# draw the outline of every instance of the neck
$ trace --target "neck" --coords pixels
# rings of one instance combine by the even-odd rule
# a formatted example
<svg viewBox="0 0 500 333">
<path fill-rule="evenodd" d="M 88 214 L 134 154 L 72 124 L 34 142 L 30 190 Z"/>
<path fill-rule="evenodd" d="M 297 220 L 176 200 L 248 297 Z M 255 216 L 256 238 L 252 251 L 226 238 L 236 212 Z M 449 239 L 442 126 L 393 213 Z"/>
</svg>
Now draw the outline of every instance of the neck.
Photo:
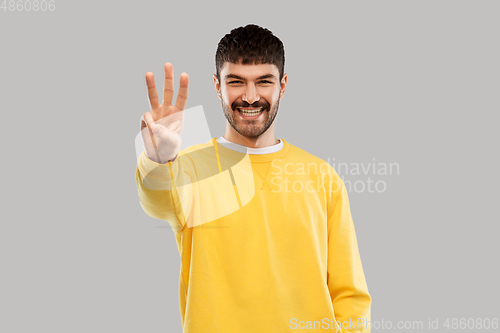
<svg viewBox="0 0 500 333">
<path fill-rule="evenodd" d="M 226 131 L 223 137 L 227 140 L 231 142 L 239 144 L 245 146 L 249 148 L 261 148 L 270 146 L 278 144 L 279 140 L 274 136 L 274 124 L 264 133 L 256 138 L 250 137 L 246 137 L 235 131 L 228 122 L 226 125 Z"/>
</svg>

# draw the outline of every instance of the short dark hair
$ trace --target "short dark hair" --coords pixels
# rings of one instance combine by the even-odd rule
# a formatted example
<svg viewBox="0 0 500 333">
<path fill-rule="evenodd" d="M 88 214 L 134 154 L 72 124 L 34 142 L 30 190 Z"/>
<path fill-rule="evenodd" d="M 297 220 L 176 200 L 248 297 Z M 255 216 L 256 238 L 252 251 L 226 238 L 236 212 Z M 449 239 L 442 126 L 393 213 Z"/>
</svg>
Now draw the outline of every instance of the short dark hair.
<svg viewBox="0 0 500 333">
<path fill-rule="evenodd" d="M 239 27 L 232 30 L 221 39 L 218 45 L 215 58 L 216 66 L 216 75 L 220 83 L 220 72 L 225 62 L 233 63 L 252 64 L 273 64 L 277 66 L 281 80 L 284 73 L 285 54 L 283 44 L 279 38 L 274 35 L 270 30 L 253 24 Z"/>
</svg>

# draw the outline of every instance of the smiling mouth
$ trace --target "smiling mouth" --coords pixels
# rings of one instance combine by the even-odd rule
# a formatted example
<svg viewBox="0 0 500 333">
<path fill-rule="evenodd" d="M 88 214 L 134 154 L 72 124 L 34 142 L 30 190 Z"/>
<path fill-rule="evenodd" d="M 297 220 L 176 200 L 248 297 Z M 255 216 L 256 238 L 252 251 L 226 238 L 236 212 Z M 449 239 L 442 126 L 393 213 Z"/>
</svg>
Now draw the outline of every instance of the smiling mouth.
<svg viewBox="0 0 500 333">
<path fill-rule="evenodd" d="M 254 116 L 258 115 L 263 112 L 264 108 L 262 107 L 260 108 L 237 108 L 238 112 L 245 116 Z"/>
</svg>

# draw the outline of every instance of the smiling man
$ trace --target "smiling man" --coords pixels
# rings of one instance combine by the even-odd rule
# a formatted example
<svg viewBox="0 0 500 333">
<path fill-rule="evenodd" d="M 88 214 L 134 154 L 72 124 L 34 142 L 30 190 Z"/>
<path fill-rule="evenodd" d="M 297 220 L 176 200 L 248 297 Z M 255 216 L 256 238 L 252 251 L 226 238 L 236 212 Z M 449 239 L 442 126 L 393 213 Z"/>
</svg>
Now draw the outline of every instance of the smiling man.
<svg viewBox="0 0 500 333">
<path fill-rule="evenodd" d="M 342 180 L 329 164 L 284 140 L 275 137 L 274 126 L 280 100 L 285 92 L 288 77 L 284 72 L 284 50 L 282 42 L 268 30 L 255 25 L 235 28 L 220 40 L 216 53 L 216 74 L 212 77 L 227 121 L 225 135 L 180 151 L 183 114 L 188 95 L 188 76 L 184 72 L 180 78 L 180 90 L 173 106 L 173 70 L 171 64 L 166 63 L 163 102 L 159 104 L 153 74 L 146 74 L 151 110 L 143 115 L 141 126 L 144 150 L 138 160 L 136 178 L 141 206 L 150 216 L 167 221 L 172 226 L 181 258 L 179 294 L 183 332 L 239 332 L 291 332 L 302 329 L 336 332 L 369 332 L 371 298 L 368 291 L 362 267 L 346 189 Z"/>
<path fill-rule="evenodd" d="M 222 104 L 223 111 L 227 120 L 225 137 L 228 141 L 238 143 L 248 147 L 263 147 L 279 143 L 274 137 L 274 120 L 278 111 L 279 101 L 285 90 L 288 75 L 279 72 L 275 64 L 262 64 L 258 66 L 251 66 L 241 63 L 233 63 L 225 61 L 220 74 L 214 75 L 214 80 L 217 92 Z M 224 77 L 222 83 L 223 89 L 221 89 L 220 76 Z"/>
</svg>

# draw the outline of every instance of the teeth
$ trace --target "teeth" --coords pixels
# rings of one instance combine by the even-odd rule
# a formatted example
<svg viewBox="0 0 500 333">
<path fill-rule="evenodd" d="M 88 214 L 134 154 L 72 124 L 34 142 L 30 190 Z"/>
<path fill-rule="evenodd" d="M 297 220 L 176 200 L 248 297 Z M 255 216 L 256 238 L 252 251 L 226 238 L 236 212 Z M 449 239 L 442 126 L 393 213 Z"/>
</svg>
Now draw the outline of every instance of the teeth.
<svg viewBox="0 0 500 333">
<path fill-rule="evenodd" d="M 239 111 L 244 115 L 255 115 L 260 114 L 263 110 L 263 108 L 255 109 L 238 108 Z"/>
</svg>

